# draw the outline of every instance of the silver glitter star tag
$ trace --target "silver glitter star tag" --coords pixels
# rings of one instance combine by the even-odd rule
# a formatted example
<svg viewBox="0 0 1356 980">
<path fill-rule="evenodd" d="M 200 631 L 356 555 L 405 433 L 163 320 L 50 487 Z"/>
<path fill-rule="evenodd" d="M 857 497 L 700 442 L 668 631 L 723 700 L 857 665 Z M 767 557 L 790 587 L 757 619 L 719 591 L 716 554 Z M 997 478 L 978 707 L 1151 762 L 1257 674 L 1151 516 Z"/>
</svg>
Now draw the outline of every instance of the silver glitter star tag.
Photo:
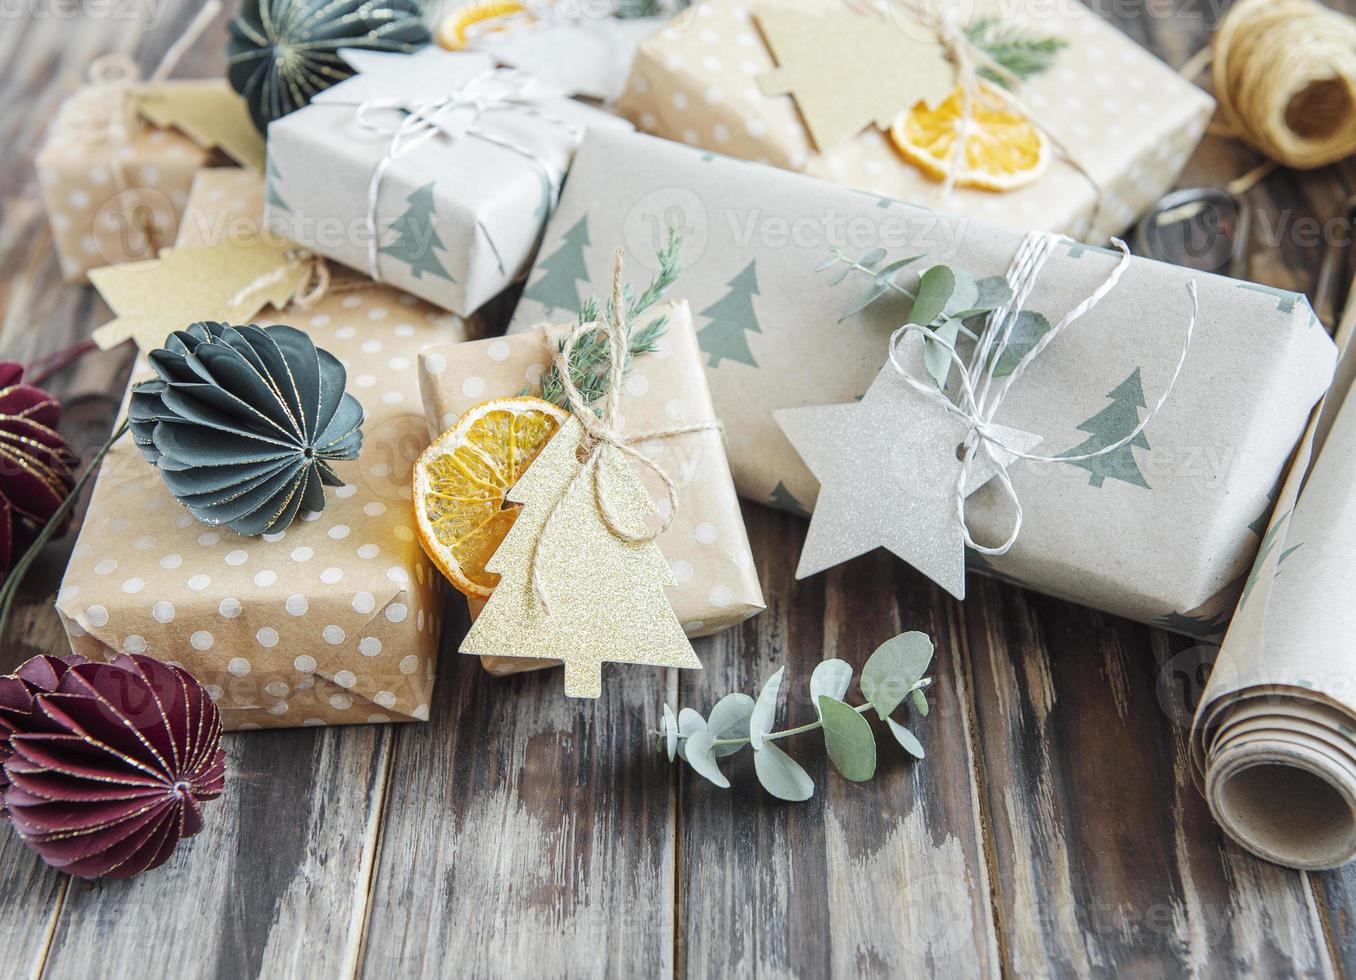
<svg viewBox="0 0 1356 980">
<path fill-rule="evenodd" d="M 956 496 L 968 424 L 908 384 L 887 362 L 860 403 L 790 409 L 775 412 L 775 419 L 822 486 L 796 576 L 801 579 L 883 546 L 960 599 L 965 595 L 964 555 L 965 537 Z M 994 446 L 993 453 L 980 451 L 970 466 L 962 492 L 966 498 L 1000 472 L 995 454 L 1006 468 L 1019 458 Z M 1004 445 L 1025 454 L 1042 441 L 1036 434 L 994 425 L 989 431 Z M 922 365 L 922 338 L 905 338 L 898 348 L 900 363 L 926 378 Z"/>
</svg>

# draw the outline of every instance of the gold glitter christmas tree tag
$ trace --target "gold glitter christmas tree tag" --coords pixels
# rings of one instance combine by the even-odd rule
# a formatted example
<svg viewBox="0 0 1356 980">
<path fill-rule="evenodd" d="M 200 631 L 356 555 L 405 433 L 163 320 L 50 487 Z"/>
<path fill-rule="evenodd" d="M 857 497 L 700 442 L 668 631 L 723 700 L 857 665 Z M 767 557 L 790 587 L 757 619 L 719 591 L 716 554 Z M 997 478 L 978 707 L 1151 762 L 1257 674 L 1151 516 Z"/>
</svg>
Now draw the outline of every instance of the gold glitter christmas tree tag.
<svg viewBox="0 0 1356 980">
<path fill-rule="evenodd" d="M 137 112 L 157 127 L 177 129 L 204 149 L 218 148 L 238 164 L 263 173 L 266 143 L 252 121 L 245 101 L 222 80 L 176 80 L 162 83 L 147 83 L 139 87 L 137 94 Z"/>
<path fill-rule="evenodd" d="M 675 582 L 666 560 L 653 540 L 629 542 L 610 531 L 599 508 L 603 499 L 617 525 L 641 535 L 657 512 L 647 490 L 619 449 L 606 443 L 583 454 L 584 434 L 578 418 L 569 419 L 509 493 L 507 500 L 523 505 L 517 519 L 486 568 L 502 577 L 459 649 L 461 653 L 563 661 L 566 696 L 596 698 L 601 695 L 601 667 L 605 662 L 685 668 L 702 667 L 663 590 Z"/>
<path fill-rule="evenodd" d="M 311 274 L 310 262 L 299 259 L 297 246 L 254 239 L 241 243 L 230 241 L 211 247 L 172 249 L 153 260 L 91 270 L 88 277 L 118 317 L 94 331 L 93 338 L 105 350 L 132 338 L 143 351 L 162 346 L 168 334 L 199 321 L 217 321 L 238 324 L 250 322 L 267 304 L 282 309 Z"/>
</svg>

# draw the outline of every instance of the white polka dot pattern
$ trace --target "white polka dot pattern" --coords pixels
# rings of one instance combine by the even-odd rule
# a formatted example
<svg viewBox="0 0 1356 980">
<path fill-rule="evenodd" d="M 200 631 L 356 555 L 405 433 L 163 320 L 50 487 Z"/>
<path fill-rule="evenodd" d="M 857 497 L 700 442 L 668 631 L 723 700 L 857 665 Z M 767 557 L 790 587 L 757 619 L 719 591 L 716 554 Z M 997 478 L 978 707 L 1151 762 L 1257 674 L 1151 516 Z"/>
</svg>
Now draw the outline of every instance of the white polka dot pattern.
<svg viewBox="0 0 1356 980">
<path fill-rule="evenodd" d="M 375 287 L 321 300 L 301 322 L 320 346 L 350 364 L 362 363 L 378 381 L 375 391 L 406 391 L 400 404 L 359 391 L 366 414 L 361 458 L 335 467 L 347 486 L 327 489 L 326 508 L 268 537 L 246 538 L 196 522 L 172 499 L 159 476 L 126 440 L 113 450 L 96 487 L 57 606 L 76 651 L 97 660 L 127 651 L 180 661 L 211 690 L 230 730 L 418 719 L 430 701 L 438 641 L 440 577 L 431 570 L 412 532 L 407 489 L 412 461 L 426 442 L 426 428 L 417 410 L 415 362 L 420 349 L 464 337 L 462 322 L 421 303 L 406 303 L 391 289 Z M 235 215 L 257 213 L 261 196 L 260 180 L 242 171 L 206 171 L 193 193 L 196 204 L 209 189 L 224 190 L 223 200 Z M 362 354 L 362 346 L 380 345 L 381 358 Z M 133 376 L 145 376 L 144 361 Z"/>
<path fill-rule="evenodd" d="M 1055 69 L 1026 81 L 1021 94 L 1039 124 L 1068 146 L 1080 165 L 1096 176 L 1102 194 L 1072 165 L 1057 154 L 1048 172 L 1033 185 L 1005 194 L 956 188 L 947 198 L 939 184 L 902 159 L 886 135 L 874 128 L 822 154 L 809 139 L 792 96 L 764 96 L 755 80 L 775 64 L 749 12 L 757 6 L 745 0 L 704 0 L 700 7 L 702 29 L 677 28 L 658 32 L 641 46 L 618 111 L 645 131 L 712 151 L 809 173 L 856 189 L 941 210 L 974 215 L 1022 231 L 1037 227 L 1096 242 L 1121 231 L 1174 184 L 1187 155 L 1176 150 L 1197 145 L 1214 107 L 1205 93 L 1079 4 L 1061 4 L 1056 11 L 1039 0 L 1023 0 L 1003 5 L 1003 17 L 1014 22 L 1039 18 L 1039 33 L 1059 35 L 1071 43 L 1057 57 Z"/>
</svg>

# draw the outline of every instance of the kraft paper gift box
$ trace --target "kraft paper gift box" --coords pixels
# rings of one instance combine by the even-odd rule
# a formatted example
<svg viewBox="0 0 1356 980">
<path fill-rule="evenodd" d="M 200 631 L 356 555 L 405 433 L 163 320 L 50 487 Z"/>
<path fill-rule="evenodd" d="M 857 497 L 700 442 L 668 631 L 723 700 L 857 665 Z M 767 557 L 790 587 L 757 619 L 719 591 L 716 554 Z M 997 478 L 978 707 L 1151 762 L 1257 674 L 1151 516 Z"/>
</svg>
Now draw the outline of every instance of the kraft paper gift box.
<svg viewBox="0 0 1356 980">
<path fill-rule="evenodd" d="M 827 13 L 844 9 L 848 0 L 702 0 L 641 46 L 618 110 L 644 131 L 712 151 L 803 172 L 878 195 L 976 217 L 1022 231 L 1034 228 L 1064 233 L 1083 241 L 1103 241 L 1129 226 L 1172 186 L 1204 132 L 1214 107 L 1211 98 L 1075 0 L 1055 5 L 1033 0 L 995 4 L 989 13 L 1017 31 L 1060 38 L 1066 43 L 1049 70 L 1025 80 L 1018 95 L 1036 123 L 1054 139 L 1049 169 L 1031 185 L 1002 193 L 958 187 L 949 192 L 909 162 L 895 149 L 888 134 L 873 126 L 820 153 L 791 95 L 766 95 L 757 79 L 778 65 L 754 15 L 763 10 Z M 883 22 L 878 36 L 901 29 Z M 982 4 L 960 6 L 979 12 Z"/>
<path fill-rule="evenodd" d="M 315 97 L 310 105 L 270 124 L 268 138 L 268 219 L 296 241 L 325 256 L 458 313 L 471 314 L 526 272 L 580 136 L 589 128 L 630 129 L 626 122 L 566 97 L 551 94 L 526 74 L 493 67 L 493 58 L 483 53 L 450 53 L 431 46 L 412 55 L 347 50 L 343 54 L 359 73 Z M 433 121 L 400 134 L 420 114 Z M 436 99 L 461 100 L 456 105 L 434 106 Z"/>
<path fill-rule="evenodd" d="M 84 281 L 90 269 L 151 258 L 175 242 L 179 223 L 195 174 L 213 159 L 212 145 L 223 144 L 229 155 L 244 164 L 262 163 L 263 143 L 250 122 L 244 104 L 222 80 L 177 80 L 151 84 L 129 81 L 89 82 L 63 102 L 36 160 L 39 185 L 64 279 L 74 282 Z"/>
<path fill-rule="evenodd" d="M 426 720 L 434 681 L 440 621 L 440 578 L 424 556 L 413 530 L 409 476 L 413 461 L 428 443 L 414 366 L 420 349 L 465 336 L 461 320 L 388 287 L 371 286 L 330 294 L 304 311 L 271 312 L 258 322 L 282 322 L 308 330 L 318 346 L 337 356 L 348 370 L 347 388 L 365 408 L 363 449 L 357 461 L 334 464 L 346 486 L 327 489 L 325 510 L 297 521 L 283 532 L 252 538 L 200 523 L 170 495 L 159 472 L 145 461 L 129 437 L 118 443 L 104 461 L 56 604 L 75 652 L 98 660 L 126 651 L 180 663 L 209 687 L 228 729 Z M 262 180 L 243 171 L 204 171 L 190 197 L 181 246 L 207 244 L 197 236 L 227 223 L 240 236 L 240 220 L 258 222 L 262 209 Z M 134 370 L 133 383 L 150 375 L 143 356 Z"/>
<path fill-rule="evenodd" d="M 1085 452 L 1129 434 L 1173 376 L 1191 312 L 1187 283 L 1197 283 L 1200 313 L 1183 369 L 1167 401 L 1130 450 L 1120 477 L 1070 463 L 1018 463 L 1011 472 L 1025 512 L 1020 537 L 1010 553 L 975 564 L 1039 591 L 1186 632 L 1212 632 L 1224 624 L 1259 543 L 1278 479 L 1334 369 L 1335 348 L 1301 295 L 1134 258 L 1113 291 L 1030 366 L 994 421 L 1040 435 L 1043 456 Z M 945 263 L 979 277 L 1004 275 L 1024 236 L 979 222 L 862 194 L 799 174 L 718 156 L 647 136 L 597 133 L 584 142 L 509 331 L 523 330 L 578 302 L 578 282 L 602 282 L 612 260 L 604 243 L 624 241 L 637 259 L 653 252 L 653 231 L 675 222 L 686 229 L 685 265 L 674 288 L 690 302 L 716 409 L 723 426 L 736 485 L 743 497 L 804 514 L 812 509 L 819 486 L 772 417 L 777 409 L 849 403 L 863 395 L 887 360 L 888 339 L 910 308 L 887 298 L 845 318 L 873 287 L 873 277 L 854 273 L 839 283 L 825 261 L 885 249 L 878 263 L 920 255 L 900 281 L 908 289 L 928 266 Z M 1107 279 L 1120 254 L 1063 240 L 1055 249 L 1024 308 L 1057 321 Z M 977 540 L 994 545 L 1007 539 L 1013 512 L 993 483 L 969 498 L 969 521 Z"/>
<path fill-rule="evenodd" d="M 689 636 L 712 635 L 756 615 L 765 607 L 720 431 L 709 430 L 651 442 L 643 450 L 677 482 L 681 503 L 671 525 L 656 541 L 674 571 L 677 584 L 667 590 L 675 612 Z M 452 427 L 466 410 L 488 398 L 516 395 L 539 382 L 570 327 L 540 325 L 514 336 L 428 348 L 420 357 L 420 380 L 429 430 L 435 435 Z M 629 367 L 620 408 L 624 433 L 657 431 L 716 417 L 692 326 L 691 312 L 686 302 L 664 303 L 635 324 L 636 330 L 656 316 L 667 316 L 667 328 L 656 352 L 636 357 Z M 648 467 L 635 467 L 659 508 L 669 505 L 664 484 Z M 540 661 L 527 661 L 531 668 L 548 665 Z"/>
</svg>

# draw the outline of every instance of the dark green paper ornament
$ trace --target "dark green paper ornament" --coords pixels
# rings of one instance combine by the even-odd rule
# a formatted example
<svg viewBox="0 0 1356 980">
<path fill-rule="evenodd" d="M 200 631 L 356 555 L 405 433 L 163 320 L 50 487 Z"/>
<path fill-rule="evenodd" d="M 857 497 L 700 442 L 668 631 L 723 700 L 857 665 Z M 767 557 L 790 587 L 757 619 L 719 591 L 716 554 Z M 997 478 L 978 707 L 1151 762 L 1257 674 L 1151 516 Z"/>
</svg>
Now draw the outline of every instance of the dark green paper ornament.
<svg viewBox="0 0 1356 980">
<path fill-rule="evenodd" d="M 345 392 L 346 370 L 334 356 L 316 347 L 307 334 L 290 326 L 234 326 L 218 323 L 196 323 L 169 336 L 163 348 L 150 352 L 147 358 L 159 378 L 135 385 L 128 413 L 133 438 L 147 460 L 157 466 L 172 493 L 198 520 L 249 536 L 283 530 L 303 511 L 317 512 L 325 508 L 324 486 L 343 486 L 329 461 L 357 459 L 362 443 L 363 410 L 358 400 Z"/>
<path fill-rule="evenodd" d="M 256 126 L 265 133 L 269 122 L 308 104 L 315 94 L 353 75 L 353 71 L 338 54 L 341 48 L 355 48 L 408 54 L 431 41 L 418 0 L 241 0 L 230 26 L 227 46 L 229 82 L 246 99 Z"/>
</svg>

